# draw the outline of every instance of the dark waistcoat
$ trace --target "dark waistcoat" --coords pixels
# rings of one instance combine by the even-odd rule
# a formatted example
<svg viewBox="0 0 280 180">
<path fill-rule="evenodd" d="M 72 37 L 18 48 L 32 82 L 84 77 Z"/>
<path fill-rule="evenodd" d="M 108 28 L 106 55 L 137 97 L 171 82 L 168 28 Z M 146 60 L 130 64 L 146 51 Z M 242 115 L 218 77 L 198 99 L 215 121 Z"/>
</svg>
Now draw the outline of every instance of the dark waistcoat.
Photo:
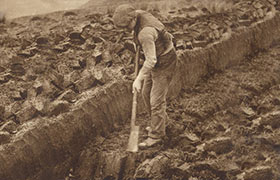
<svg viewBox="0 0 280 180">
<path fill-rule="evenodd" d="M 170 36 L 173 36 L 166 31 L 165 30 L 165 26 L 156 18 L 151 14 L 145 11 L 139 10 L 138 13 L 135 29 L 134 28 L 135 36 L 136 39 L 139 43 L 138 39 L 138 35 L 141 30 L 146 27 L 151 27 L 155 28 L 158 32 L 158 37 L 156 41 L 155 40 L 156 51 L 157 57 L 158 57 L 167 50 L 169 44 L 172 39 Z"/>
</svg>

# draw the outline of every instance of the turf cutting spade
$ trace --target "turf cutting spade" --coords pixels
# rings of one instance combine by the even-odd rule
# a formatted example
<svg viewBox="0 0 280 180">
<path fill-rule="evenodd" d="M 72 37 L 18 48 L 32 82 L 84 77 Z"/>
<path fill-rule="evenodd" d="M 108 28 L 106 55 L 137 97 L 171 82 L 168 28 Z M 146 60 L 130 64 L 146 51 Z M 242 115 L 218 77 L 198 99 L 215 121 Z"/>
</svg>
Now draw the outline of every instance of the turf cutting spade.
<svg viewBox="0 0 280 180">
<path fill-rule="evenodd" d="M 136 118 L 137 102 L 137 93 L 136 90 L 133 94 L 132 112 L 131 119 L 131 126 L 129 139 L 127 151 L 132 152 L 137 152 L 138 150 L 138 143 L 139 131 L 140 127 L 135 125 Z M 139 70 L 139 60 L 140 48 L 138 44 L 136 47 L 135 64 L 135 78 L 137 77 Z"/>
</svg>

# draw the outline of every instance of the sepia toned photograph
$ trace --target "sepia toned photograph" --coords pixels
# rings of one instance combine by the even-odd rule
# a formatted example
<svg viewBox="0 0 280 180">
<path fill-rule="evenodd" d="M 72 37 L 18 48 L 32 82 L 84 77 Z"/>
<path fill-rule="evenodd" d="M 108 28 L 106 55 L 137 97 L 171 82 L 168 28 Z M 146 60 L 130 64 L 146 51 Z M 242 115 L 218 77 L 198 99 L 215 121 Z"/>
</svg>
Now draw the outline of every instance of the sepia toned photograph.
<svg viewBox="0 0 280 180">
<path fill-rule="evenodd" d="M 280 180 L 280 0 L 0 0 L 0 180 Z"/>
</svg>

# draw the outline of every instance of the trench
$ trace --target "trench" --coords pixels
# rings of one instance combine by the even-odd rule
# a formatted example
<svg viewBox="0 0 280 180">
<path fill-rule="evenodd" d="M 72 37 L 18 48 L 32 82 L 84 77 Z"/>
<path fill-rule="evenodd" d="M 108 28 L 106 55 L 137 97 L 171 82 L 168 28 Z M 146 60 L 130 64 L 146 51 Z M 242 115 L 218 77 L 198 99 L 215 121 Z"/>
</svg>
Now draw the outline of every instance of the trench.
<svg viewBox="0 0 280 180">
<path fill-rule="evenodd" d="M 6 180 L 19 179 L 38 179 L 42 180 L 47 179 L 63 179 L 73 171 L 79 172 L 84 171 L 81 175 L 86 176 L 94 176 L 92 174 L 102 167 L 102 165 L 91 161 L 89 172 L 86 168 L 79 168 L 79 162 L 81 158 L 89 158 L 95 160 L 108 161 L 102 174 L 106 177 L 99 175 L 95 175 L 101 179 L 111 178 L 121 179 L 128 175 L 134 174 L 136 159 L 142 156 L 142 160 L 156 156 L 158 158 L 152 162 L 162 161 L 162 165 L 168 162 L 168 153 L 163 156 L 158 157 L 156 153 L 157 149 L 148 153 L 140 153 L 140 155 L 127 154 L 123 151 L 118 153 L 110 153 L 110 148 L 113 149 L 116 147 L 106 147 L 107 155 L 96 154 L 90 150 L 83 150 L 85 146 L 91 146 L 87 142 L 92 141 L 92 149 L 102 147 L 102 144 L 106 143 L 106 138 L 112 136 L 111 132 L 117 132 L 127 125 L 129 121 L 131 105 L 131 80 L 121 78 L 117 78 L 107 84 L 92 91 L 83 92 L 80 99 L 75 103 L 70 112 L 65 113 L 52 117 L 38 117 L 22 126 L 22 130 L 14 137 L 10 143 L 0 147 L 0 160 L 7 163 L 0 164 L 0 179 Z M 279 39 L 279 31 L 280 27 L 279 14 L 275 14 L 273 17 L 247 28 L 242 28 L 220 41 L 205 48 L 193 50 L 185 50 L 179 54 L 179 63 L 168 95 L 170 99 L 175 99 L 185 91 L 199 83 L 202 79 L 208 76 L 210 72 L 217 72 L 224 71 L 246 61 L 246 57 L 261 49 L 268 49 L 272 43 Z M 217 105 L 208 104 L 216 108 L 204 106 L 204 110 L 196 112 L 194 107 L 198 106 L 196 99 L 190 99 L 190 104 L 185 104 L 186 109 L 184 114 L 192 119 L 200 121 L 213 115 L 217 108 L 222 109 L 223 106 L 233 106 L 239 103 L 243 96 L 238 98 L 234 97 L 223 98 Z M 262 92 L 266 88 L 279 84 L 278 70 L 269 79 L 260 85 L 261 89 L 255 89 L 247 84 L 246 80 L 241 88 L 249 91 L 249 97 L 253 97 L 254 93 Z M 202 169 L 208 166 L 203 164 L 192 168 Z M 140 103 L 138 112 L 143 111 L 143 104 Z M 125 144 L 127 136 L 121 136 L 119 136 Z M 228 94 L 228 86 L 225 85 L 225 93 Z M 111 173 L 112 167 L 117 167 L 115 172 Z M 146 119 L 145 114 L 138 118 Z M 224 176 L 221 171 L 220 179 Z M 74 170 L 69 171 L 75 165 Z M 169 141 L 172 143 L 177 144 L 176 142 Z M 116 161 L 111 161 L 113 157 Z M 238 88 L 235 81 L 234 85 Z M 124 134 L 128 134 L 127 130 Z M 204 135 L 206 139 L 208 135 Z"/>
</svg>

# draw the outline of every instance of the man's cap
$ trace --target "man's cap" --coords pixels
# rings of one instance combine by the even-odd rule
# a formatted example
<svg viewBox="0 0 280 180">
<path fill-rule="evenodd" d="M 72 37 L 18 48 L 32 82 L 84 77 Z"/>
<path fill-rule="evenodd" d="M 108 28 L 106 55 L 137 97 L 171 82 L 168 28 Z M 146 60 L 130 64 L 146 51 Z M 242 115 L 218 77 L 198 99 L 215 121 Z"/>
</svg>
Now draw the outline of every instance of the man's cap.
<svg viewBox="0 0 280 180">
<path fill-rule="evenodd" d="M 125 4 L 117 7 L 114 13 L 113 17 L 113 21 L 115 25 L 115 26 L 120 27 L 127 27 L 129 24 L 132 18 L 134 17 L 136 9 L 132 6 L 127 4 Z"/>
</svg>

